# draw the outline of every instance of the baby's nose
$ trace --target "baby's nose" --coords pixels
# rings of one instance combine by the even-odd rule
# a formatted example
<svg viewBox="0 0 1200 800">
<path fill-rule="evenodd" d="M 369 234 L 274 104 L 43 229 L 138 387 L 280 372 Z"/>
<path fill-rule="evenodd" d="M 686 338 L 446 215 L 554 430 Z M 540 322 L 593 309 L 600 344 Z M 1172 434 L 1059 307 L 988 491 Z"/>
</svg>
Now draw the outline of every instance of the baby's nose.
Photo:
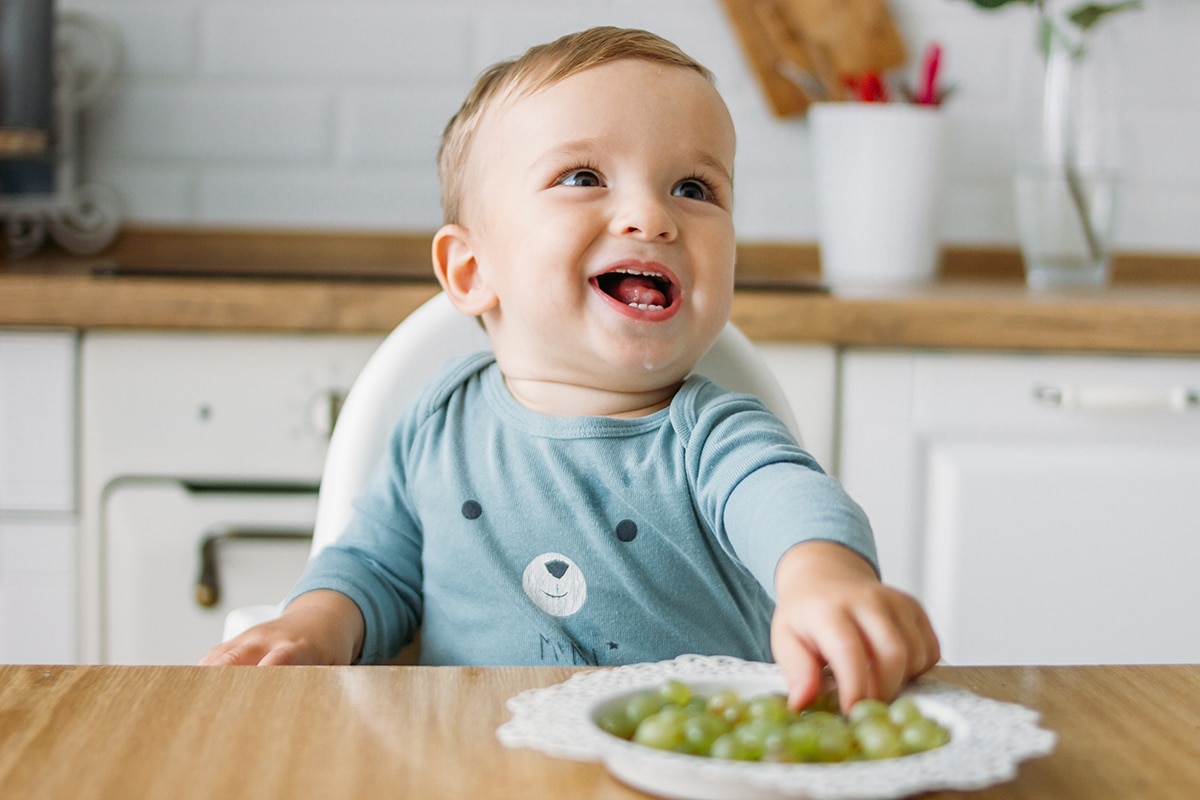
<svg viewBox="0 0 1200 800">
<path fill-rule="evenodd" d="M 673 240 L 678 234 L 675 220 L 663 201 L 654 196 L 649 192 L 640 192 L 625 199 L 613 220 L 614 234 L 625 236 L 632 236 L 648 240 Z"/>
</svg>

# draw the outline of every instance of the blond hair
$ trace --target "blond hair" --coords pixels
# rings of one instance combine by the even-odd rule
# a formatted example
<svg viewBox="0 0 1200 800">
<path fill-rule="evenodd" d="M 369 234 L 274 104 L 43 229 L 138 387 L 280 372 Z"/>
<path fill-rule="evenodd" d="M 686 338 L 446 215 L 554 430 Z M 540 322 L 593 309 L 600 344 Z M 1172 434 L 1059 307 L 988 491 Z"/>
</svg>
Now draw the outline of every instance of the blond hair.
<svg viewBox="0 0 1200 800">
<path fill-rule="evenodd" d="M 444 223 L 459 223 L 463 196 L 465 167 L 477 128 L 486 111 L 501 100 L 515 100 L 546 88 L 582 71 L 613 61 L 628 59 L 640 60 L 680 67 L 697 72 L 710 82 L 714 82 L 714 74 L 670 42 L 648 31 L 611 27 L 597 27 L 564 36 L 552 42 L 531 48 L 518 58 L 497 63 L 482 73 L 460 107 L 445 127 L 438 157 L 438 167 Z"/>
</svg>

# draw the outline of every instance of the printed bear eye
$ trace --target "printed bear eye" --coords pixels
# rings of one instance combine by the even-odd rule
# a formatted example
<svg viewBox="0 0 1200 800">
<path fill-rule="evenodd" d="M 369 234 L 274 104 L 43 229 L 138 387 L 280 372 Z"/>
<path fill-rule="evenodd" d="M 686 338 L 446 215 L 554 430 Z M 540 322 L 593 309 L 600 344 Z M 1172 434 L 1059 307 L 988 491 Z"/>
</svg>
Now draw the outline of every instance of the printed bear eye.
<svg viewBox="0 0 1200 800">
<path fill-rule="evenodd" d="M 461 512 L 464 517 L 469 520 L 474 520 L 479 518 L 482 514 L 482 508 L 479 502 L 472 500 L 467 500 L 462 504 Z"/>
<path fill-rule="evenodd" d="M 638 531 L 636 523 L 629 519 L 625 519 L 618 523 L 616 527 L 616 534 L 619 541 L 627 543 L 632 541 L 636 538 Z"/>
</svg>

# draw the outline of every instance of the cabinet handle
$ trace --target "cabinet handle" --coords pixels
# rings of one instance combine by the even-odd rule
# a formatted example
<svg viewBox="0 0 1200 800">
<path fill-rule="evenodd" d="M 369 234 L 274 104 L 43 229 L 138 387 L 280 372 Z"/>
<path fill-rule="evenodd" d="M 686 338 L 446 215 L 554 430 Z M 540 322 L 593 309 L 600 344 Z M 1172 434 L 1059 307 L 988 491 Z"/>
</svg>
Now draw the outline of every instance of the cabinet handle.
<svg viewBox="0 0 1200 800">
<path fill-rule="evenodd" d="M 212 608 L 220 602 L 220 586 L 217 553 L 220 544 L 232 540 L 281 541 L 311 541 L 312 530 L 255 528 L 235 527 L 218 527 L 205 534 L 200 541 L 199 556 L 199 574 L 195 587 L 195 600 L 201 607 Z"/>
<path fill-rule="evenodd" d="M 1182 412 L 1200 408 L 1200 390 L 1184 386 L 1161 388 L 1130 386 L 1106 386 L 1102 385 L 1058 386 L 1039 384 L 1033 388 L 1033 397 L 1039 404 L 1075 411 L 1128 412 L 1140 412 L 1159 411 Z"/>
<path fill-rule="evenodd" d="M 320 391 L 309 402 L 309 422 L 314 432 L 328 439 L 332 436 L 332 432 L 340 415 L 346 396 L 346 392 L 340 389 L 333 388 Z"/>
</svg>

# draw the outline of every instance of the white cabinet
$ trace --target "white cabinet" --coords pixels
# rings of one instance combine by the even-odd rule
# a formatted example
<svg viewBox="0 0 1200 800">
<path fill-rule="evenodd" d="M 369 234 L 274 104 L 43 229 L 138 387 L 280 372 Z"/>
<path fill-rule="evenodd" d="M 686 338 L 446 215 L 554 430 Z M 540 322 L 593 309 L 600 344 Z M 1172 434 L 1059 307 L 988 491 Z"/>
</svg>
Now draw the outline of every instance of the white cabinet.
<svg viewBox="0 0 1200 800">
<path fill-rule="evenodd" d="M 74 573 L 76 538 L 76 407 L 77 335 L 68 331 L 5 331 L 0 331 L 0 663 L 65 663 L 75 660 L 75 600 Z"/>
<path fill-rule="evenodd" d="M 828 472 L 832 472 L 835 465 L 835 428 L 837 393 L 837 352 L 833 346 L 782 342 L 755 342 L 756 346 L 779 382 L 795 416 L 804 446 Z"/>
<path fill-rule="evenodd" d="M 840 476 L 850 492 L 864 505 L 876 529 L 886 579 L 917 594 L 926 602 L 951 664 L 1200 662 L 1200 638 L 1195 633 L 1200 584 L 1195 577 L 1200 547 L 1200 361 L 1187 359 L 850 351 L 843 359 Z"/>
<path fill-rule="evenodd" d="M 0 330 L 0 511 L 71 512 L 75 507 L 76 483 L 75 479 L 77 338 L 74 333 L 63 331 L 24 331 Z"/>
</svg>

